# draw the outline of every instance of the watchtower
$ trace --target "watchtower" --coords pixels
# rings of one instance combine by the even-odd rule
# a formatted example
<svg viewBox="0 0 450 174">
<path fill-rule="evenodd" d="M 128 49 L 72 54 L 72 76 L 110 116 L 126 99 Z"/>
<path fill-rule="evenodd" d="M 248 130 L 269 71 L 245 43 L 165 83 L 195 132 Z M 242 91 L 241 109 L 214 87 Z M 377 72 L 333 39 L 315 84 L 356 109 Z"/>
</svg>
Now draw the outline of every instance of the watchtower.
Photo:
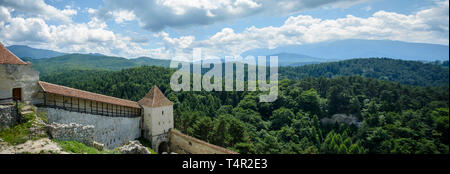
<svg viewBox="0 0 450 174">
<path fill-rule="evenodd" d="M 174 127 L 173 110 L 173 103 L 167 99 L 156 85 L 138 102 L 143 109 L 142 126 L 142 130 L 141 135 L 145 138 L 151 141 L 152 147 L 156 152 L 167 151 L 168 143 L 168 136 L 169 130 Z"/>
</svg>

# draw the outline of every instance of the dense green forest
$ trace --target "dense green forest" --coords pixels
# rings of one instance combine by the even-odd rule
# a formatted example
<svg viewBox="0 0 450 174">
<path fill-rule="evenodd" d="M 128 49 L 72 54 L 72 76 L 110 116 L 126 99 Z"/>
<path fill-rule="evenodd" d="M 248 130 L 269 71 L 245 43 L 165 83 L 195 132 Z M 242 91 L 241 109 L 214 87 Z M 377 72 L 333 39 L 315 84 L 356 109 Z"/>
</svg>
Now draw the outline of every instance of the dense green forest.
<svg viewBox="0 0 450 174">
<path fill-rule="evenodd" d="M 373 72 L 377 77 L 354 74 L 347 76 L 312 75 L 316 72 L 311 70 L 311 75 L 299 75 L 290 79 L 284 79 L 279 82 L 279 97 L 274 103 L 259 103 L 260 92 L 173 92 L 169 85 L 170 77 L 174 70 L 162 67 L 146 66 L 116 71 L 90 70 L 69 70 L 41 77 L 40 80 L 136 101 L 143 97 L 154 84 L 158 85 L 168 98 L 175 103 L 174 107 L 175 127 L 183 132 L 211 143 L 231 149 L 241 153 L 255 153 L 259 154 L 288 153 L 302 154 L 309 153 L 345 154 L 376 153 L 421 153 L 425 154 L 436 153 L 448 153 L 449 105 L 448 69 L 444 72 L 436 71 L 436 78 L 423 78 L 421 73 L 411 75 L 409 71 L 397 74 L 408 74 L 410 79 L 403 78 L 379 80 L 382 74 L 394 73 L 398 69 L 413 69 L 414 63 L 405 61 L 397 64 L 397 66 L 385 67 L 381 70 L 373 67 Z M 326 124 L 320 120 L 331 117 L 336 114 L 347 114 L 357 117 L 359 124 Z M 352 72 L 352 66 L 340 66 L 340 71 L 329 70 L 334 73 Z M 295 75 L 295 68 L 283 70 Z M 442 76 L 446 84 L 441 84 Z M 361 69 L 371 69 L 366 66 Z M 322 74 L 319 69 L 316 74 Z M 399 81 L 394 82 L 384 80 Z M 346 67 L 350 70 L 341 68 Z"/>
<path fill-rule="evenodd" d="M 448 83 L 449 77 L 448 61 L 442 62 L 437 62 L 425 63 L 417 61 L 409 61 L 385 58 L 367 58 L 363 59 L 353 59 L 335 62 L 316 64 L 301 66 L 280 68 L 279 71 L 281 78 L 298 79 L 302 79 L 306 77 L 327 77 L 346 76 L 357 75 L 369 78 L 399 82 L 407 85 L 430 86 L 444 85 Z"/>
<path fill-rule="evenodd" d="M 290 67 L 279 67 L 280 79 L 286 78 L 294 80 L 309 77 L 326 77 L 349 76 L 359 76 L 383 80 L 400 82 L 401 84 L 423 86 L 436 86 L 448 83 L 449 77 L 448 61 L 440 62 L 425 63 L 417 61 L 408 61 L 384 58 L 370 58 L 366 59 L 352 59 L 343 61 Z M 170 61 L 166 60 L 154 59 L 143 57 L 135 59 L 127 59 L 119 57 L 112 57 L 100 55 L 72 54 L 46 59 L 24 59 L 32 62 L 33 67 L 40 71 L 42 76 L 68 70 L 110 70 L 114 71 L 146 65 L 151 65 L 163 67 L 169 67 Z"/>
</svg>

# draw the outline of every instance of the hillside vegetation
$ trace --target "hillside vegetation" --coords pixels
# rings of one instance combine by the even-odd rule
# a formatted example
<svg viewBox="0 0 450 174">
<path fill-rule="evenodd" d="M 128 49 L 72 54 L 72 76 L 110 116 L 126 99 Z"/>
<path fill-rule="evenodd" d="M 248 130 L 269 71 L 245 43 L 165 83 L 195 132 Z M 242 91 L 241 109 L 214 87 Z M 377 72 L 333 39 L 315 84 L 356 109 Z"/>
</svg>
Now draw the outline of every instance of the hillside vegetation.
<svg viewBox="0 0 450 174">
<path fill-rule="evenodd" d="M 38 70 L 42 75 L 50 74 L 67 70 L 110 70 L 115 71 L 120 70 L 126 68 L 130 68 L 145 65 L 152 65 L 164 67 L 169 67 L 170 61 L 168 60 L 155 59 L 144 57 L 133 59 L 127 59 L 119 57 L 113 57 L 100 55 L 82 54 L 68 54 L 62 56 L 54 57 L 46 59 L 33 59 L 25 58 L 24 60 L 31 62 L 34 68 Z"/>
<path fill-rule="evenodd" d="M 437 86 L 449 83 L 449 76 L 448 61 L 441 63 L 424 63 L 417 61 L 408 61 L 384 58 L 369 58 L 367 59 L 354 59 L 342 61 L 291 67 L 279 67 L 280 80 L 286 78 L 296 80 L 311 77 L 326 77 L 349 76 L 360 76 L 364 77 L 397 82 L 408 85 L 425 86 Z M 35 60 L 33 59 L 25 59 L 32 62 L 34 67 L 41 73 L 41 78 L 51 74 L 57 74 L 69 70 L 105 70 L 118 71 L 123 69 L 137 67 L 145 65 L 152 65 L 162 67 L 169 67 L 170 61 L 168 60 L 153 59 L 144 57 L 135 59 L 128 59 L 117 57 L 100 56 L 96 55 L 73 54 L 46 59 Z"/>
<path fill-rule="evenodd" d="M 159 67 L 145 66 L 117 71 L 67 71 L 42 77 L 42 79 L 49 82 L 136 101 L 142 98 L 153 85 L 158 85 L 168 98 L 175 103 L 174 108 L 175 127 L 187 134 L 218 145 L 243 153 L 265 154 L 270 153 L 323 153 L 332 154 L 377 153 L 436 154 L 449 152 L 448 140 L 449 122 L 449 88 L 447 84 L 442 86 L 426 87 L 404 85 L 399 83 L 357 76 L 317 77 L 303 77 L 299 80 L 284 79 L 279 82 L 279 97 L 274 103 L 259 103 L 260 92 L 173 92 L 169 87 L 170 76 L 175 70 Z M 330 117 L 335 114 L 353 114 L 361 122 L 360 126 L 343 124 L 328 125 L 321 123 L 321 119 Z M 422 77 L 410 76 L 413 84 L 419 84 Z M 340 66 L 340 72 L 352 72 L 351 67 Z M 382 71 L 374 67 L 374 75 L 396 70 Z M 377 61 L 376 58 L 368 61 Z M 321 74 L 320 68 L 317 73 Z"/>
<path fill-rule="evenodd" d="M 384 58 L 370 58 L 368 59 L 354 59 L 335 62 L 316 64 L 293 67 L 284 67 L 279 69 L 280 78 L 297 79 L 301 79 L 309 77 L 325 77 L 348 76 L 356 75 L 364 77 L 390 81 L 399 82 L 407 85 L 430 86 L 436 86 L 448 84 L 449 80 L 448 60 L 441 65 L 433 63 L 424 63 L 416 61 L 408 61 Z"/>
</svg>

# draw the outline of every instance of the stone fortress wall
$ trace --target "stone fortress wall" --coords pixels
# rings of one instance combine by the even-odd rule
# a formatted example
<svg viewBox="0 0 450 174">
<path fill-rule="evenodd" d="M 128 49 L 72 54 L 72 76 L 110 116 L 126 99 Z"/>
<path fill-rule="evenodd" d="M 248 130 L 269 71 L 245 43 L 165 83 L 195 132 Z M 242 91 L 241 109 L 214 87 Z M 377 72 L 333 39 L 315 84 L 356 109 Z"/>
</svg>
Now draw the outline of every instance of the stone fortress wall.
<svg viewBox="0 0 450 174">
<path fill-rule="evenodd" d="M 73 141 L 73 140 L 84 143 L 85 144 L 91 146 L 93 146 L 94 140 L 94 126 L 90 125 L 87 125 L 87 126 L 74 123 L 68 124 L 64 124 L 52 123 L 47 125 L 48 131 L 51 137 L 58 140 L 67 141 Z"/>
<path fill-rule="evenodd" d="M 0 105 L 0 130 L 6 128 L 10 128 L 17 124 L 19 120 L 19 116 L 16 111 L 16 107 L 12 105 Z"/>
<path fill-rule="evenodd" d="M 170 151 L 170 152 L 174 152 L 178 154 L 237 154 L 237 153 L 222 147 L 211 144 L 201 140 L 195 138 L 184 134 L 180 132 L 177 130 L 171 129 L 169 133 L 169 138 L 168 147 Z"/>
<path fill-rule="evenodd" d="M 39 72 L 33 69 L 31 64 L 23 61 L 8 50 L 0 42 L 0 99 L 9 100 L 14 97 L 27 104 L 36 105 L 39 112 L 46 113 L 51 134 L 59 139 L 81 141 L 86 144 L 92 144 L 101 143 L 105 147 L 112 149 L 142 136 L 151 141 L 152 148 L 158 152 L 173 152 L 185 154 L 231 154 L 236 153 L 221 147 L 216 146 L 184 134 L 174 129 L 173 108 L 173 103 L 165 97 L 156 85 L 138 102 L 131 101 L 98 94 L 39 81 Z M 15 124 L 17 116 L 12 114 L 11 108 L 3 107 L 0 110 L 0 128 L 9 127 Z"/>
<path fill-rule="evenodd" d="M 93 140 L 100 143 L 104 144 L 105 147 L 112 149 L 140 137 L 140 125 L 141 117 L 115 117 L 95 115 L 84 113 L 74 112 L 61 109 L 49 108 L 38 108 L 38 112 L 47 112 L 47 121 L 50 123 L 54 122 L 55 123 L 66 124 L 75 123 L 83 125 L 90 125 L 94 126 L 94 133 Z"/>
</svg>

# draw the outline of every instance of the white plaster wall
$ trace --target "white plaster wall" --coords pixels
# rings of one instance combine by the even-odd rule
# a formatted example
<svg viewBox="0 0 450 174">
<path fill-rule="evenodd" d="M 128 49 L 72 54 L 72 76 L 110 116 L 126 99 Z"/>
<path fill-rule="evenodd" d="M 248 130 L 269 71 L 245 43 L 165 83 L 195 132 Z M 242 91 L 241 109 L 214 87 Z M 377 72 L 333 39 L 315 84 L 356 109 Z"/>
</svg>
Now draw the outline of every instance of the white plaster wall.
<svg viewBox="0 0 450 174">
<path fill-rule="evenodd" d="M 18 65 L 4 64 L 0 64 L 0 98 L 8 98 L 12 97 L 12 88 L 22 88 L 22 100 L 26 103 L 30 103 L 34 104 L 33 98 L 37 95 L 37 91 L 39 91 L 39 87 L 38 83 L 39 79 L 39 72 L 34 70 L 30 65 Z"/>
<path fill-rule="evenodd" d="M 152 112 L 151 110 L 153 116 L 152 119 L 152 133 L 154 136 L 162 134 L 168 133 L 170 129 L 174 127 L 173 120 L 173 106 L 162 106 L 164 107 L 159 107 L 153 108 Z"/>
<path fill-rule="evenodd" d="M 48 108 L 39 108 L 40 111 L 48 111 L 47 118 L 48 122 L 53 122 L 65 124 L 74 123 L 86 125 L 94 125 L 94 140 L 103 144 L 108 148 L 112 149 L 121 145 L 129 141 L 140 137 L 140 129 L 139 125 L 141 117 L 130 118 L 124 117 L 111 117 L 96 115 L 80 113 L 76 112 L 72 112 L 60 109 Z"/>
<path fill-rule="evenodd" d="M 142 121 L 143 129 L 144 130 L 143 133 L 144 134 L 143 137 L 149 140 L 153 139 L 152 138 L 151 131 L 152 124 L 151 123 L 152 121 L 151 116 L 151 112 L 152 108 L 144 106 L 140 106 L 143 108 L 143 117 Z"/>
<path fill-rule="evenodd" d="M 144 106 L 144 125 L 146 130 L 148 130 L 150 135 L 152 136 L 156 136 L 161 134 L 168 133 L 169 130 L 174 127 L 173 118 L 173 106 L 168 106 L 156 107 L 152 108 Z"/>
</svg>

